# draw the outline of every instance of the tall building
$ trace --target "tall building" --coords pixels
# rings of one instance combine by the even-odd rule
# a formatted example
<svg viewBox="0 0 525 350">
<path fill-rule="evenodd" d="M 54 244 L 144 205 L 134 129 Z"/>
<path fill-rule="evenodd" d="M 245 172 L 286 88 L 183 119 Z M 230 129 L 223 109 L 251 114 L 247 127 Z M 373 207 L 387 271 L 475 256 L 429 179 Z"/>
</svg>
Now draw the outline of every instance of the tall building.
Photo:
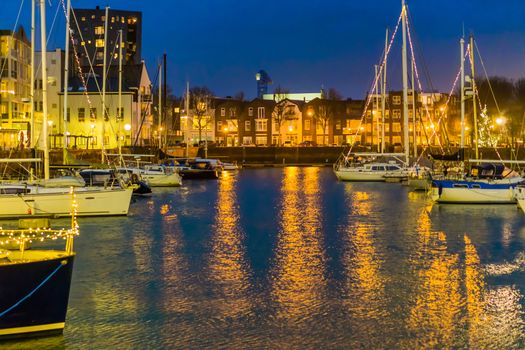
<svg viewBox="0 0 525 350">
<path fill-rule="evenodd" d="M 268 85 L 272 84 L 272 81 L 269 75 L 264 70 L 260 70 L 260 71 L 256 73 L 257 89 L 257 98 L 263 98 L 263 94 L 264 95 L 268 93 Z"/>
<path fill-rule="evenodd" d="M 74 46 L 78 55 L 80 66 L 89 66 L 91 61 L 94 66 L 102 66 L 104 58 L 104 37 L 105 9 L 98 6 L 94 9 L 76 9 L 71 14 L 71 18 L 70 22 L 73 29 Z M 118 54 L 119 30 L 122 30 L 123 53 L 123 64 L 141 64 L 142 22 L 142 12 L 109 9 L 108 16 L 107 55 L 107 65 L 118 65 L 119 59 Z"/>
<path fill-rule="evenodd" d="M 5 148 L 15 146 L 26 141 L 29 128 L 30 120 L 29 113 L 31 108 L 29 104 L 31 83 L 30 72 L 30 59 L 31 45 L 22 26 L 15 32 L 8 30 L 0 30 L 0 114 L 1 120 L 0 127 L 0 146 Z"/>
</svg>

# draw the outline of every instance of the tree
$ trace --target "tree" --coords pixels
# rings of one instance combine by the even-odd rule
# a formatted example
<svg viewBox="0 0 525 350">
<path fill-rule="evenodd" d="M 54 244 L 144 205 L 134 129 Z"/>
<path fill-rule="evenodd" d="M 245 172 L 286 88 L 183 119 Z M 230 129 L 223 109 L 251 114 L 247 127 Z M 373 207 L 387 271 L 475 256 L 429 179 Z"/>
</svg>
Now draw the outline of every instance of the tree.
<svg viewBox="0 0 525 350">
<path fill-rule="evenodd" d="M 329 101 L 324 99 L 320 99 L 314 107 L 314 117 L 316 121 L 316 125 L 318 125 L 322 128 L 323 144 L 327 144 L 326 137 L 327 139 L 327 129 L 330 123 L 333 118 L 333 109 Z"/>
<path fill-rule="evenodd" d="M 274 99 L 276 102 L 272 115 L 272 119 L 275 124 L 277 128 L 278 133 L 278 137 L 277 144 L 280 145 L 281 143 L 281 127 L 283 123 L 290 113 L 287 107 L 286 98 L 290 91 L 279 86 L 274 90 Z"/>
<path fill-rule="evenodd" d="M 240 101 L 244 101 L 245 97 L 245 95 L 243 91 L 241 91 L 237 92 L 234 96 L 234 99 Z"/>
<path fill-rule="evenodd" d="M 211 119 L 209 115 L 207 115 L 213 94 L 211 90 L 204 86 L 200 87 L 197 86 L 190 89 L 190 97 L 191 109 L 193 109 L 193 126 L 197 128 L 199 137 L 198 135 L 199 143 L 202 139 L 202 134 L 203 130 L 207 130 L 210 123 L 211 123 Z"/>
<path fill-rule="evenodd" d="M 326 97 L 328 100 L 339 101 L 343 99 L 341 94 L 334 88 L 329 88 L 327 95 L 327 97 Z"/>
</svg>

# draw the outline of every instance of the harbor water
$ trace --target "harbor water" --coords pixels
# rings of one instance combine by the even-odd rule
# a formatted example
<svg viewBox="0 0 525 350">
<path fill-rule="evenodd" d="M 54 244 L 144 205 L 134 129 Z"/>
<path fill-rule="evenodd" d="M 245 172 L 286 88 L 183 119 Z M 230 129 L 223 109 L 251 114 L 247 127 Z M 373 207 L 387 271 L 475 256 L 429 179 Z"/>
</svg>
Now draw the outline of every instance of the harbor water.
<svg viewBox="0 0 525 350">
<path fill-rule="evenodd" d="M 150 197 L 135 199 L 129 217 L 79 218 L 81 236 L 74 242 L 77 253 L 64 335 L 2 344 L 3 349 L 166 349 L 193 348 L 292 348 L 405 349 L 428 348 L 525 349 L 525 214 L 514 205 L 435 205 L 422 193 L 411 192 L 399 184 L 338 182 L 330 168 L 308 167 L 243 169 L 238 173 L 223 173 L 219 180 L 185 181 L 181 188 L 155 189 Z M 58 224 L 67 225 L 68 220 L 58 220 Z"/>
</svg>

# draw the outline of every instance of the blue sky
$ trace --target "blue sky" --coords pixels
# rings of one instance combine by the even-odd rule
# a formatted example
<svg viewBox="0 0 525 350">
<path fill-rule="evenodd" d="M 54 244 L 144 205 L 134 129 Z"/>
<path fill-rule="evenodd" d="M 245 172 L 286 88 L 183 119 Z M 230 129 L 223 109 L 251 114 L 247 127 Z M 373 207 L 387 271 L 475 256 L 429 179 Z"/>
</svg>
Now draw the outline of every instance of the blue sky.
<svg viewBox="0 0 525 350">
<path fill-rule="evenodd" d="M 373 79 L 373 65 L 378 62 L 383 48 L 385 29 L 394 27 L 400 12 L 401 0 L 365 1 L 341 0 L 268 0 L 264 1 L 252 0 L 149 0 L 72 0 L 73 8 L 92 8 L 96 6 L 143 11 L 143 57 L 150 67 L 154 67 L 164 52 L 168 55 L 168 82 L 177 95 L 181 95 L 186 79 L 193 85 L 206 85 L 219 96 L 233 95 L 242 90 L 249 99 L 255 97 L 256 89 L 254 75 L 260 69 L 266 70 L 274 81 L 274 87 L 279 85 L 294 92 L 314 92 L 323 87 L 334 87 L 346 97 L 363 98 Z M 415 43 L 424 60 L 417 57 L 421 75 L 430 75 L 431 85 L 426 80 L 422 81 L 425 89 L 432 88 L 448 92 L 459 67 L 459 51 L 458 42 L 464 27 L 466 34 L 473 32 L 489 75 L 500 75 L 515 79 L 525 77 L 525 0 L 407 0 Z M 9 29 L 13 27 L 22 0 L 1 0 L 0 5 L 0 28 Z M 389 86 L 392 90 L 400 87 L 400 35 L 389 63 Z M 51 34 L 50 47 L 63 47 L 64 17 L 59 15 Z M 30 21 L 30 0 L 24 0 L 21 22 L 28 30 Z M 48 0 L 48 25 L 51 25 L 59 0 Z M 428 74 L 423 74 L 424 65 Z"/>
</svg>

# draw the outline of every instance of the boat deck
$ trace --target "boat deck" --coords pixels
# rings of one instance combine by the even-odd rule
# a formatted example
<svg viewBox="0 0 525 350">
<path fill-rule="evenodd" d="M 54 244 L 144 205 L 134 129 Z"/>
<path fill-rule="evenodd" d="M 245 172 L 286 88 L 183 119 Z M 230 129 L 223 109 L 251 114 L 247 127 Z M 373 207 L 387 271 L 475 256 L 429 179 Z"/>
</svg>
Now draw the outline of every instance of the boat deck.
<svg viewBox="0 0 525 350">
<path fill-rule="evenodd" d="M 37 250 L 29 249 L 22 252 L 19 250 L 0 250 L 0 266 L 4 265 L 28 263 L 38 261 L 50 260 L 64 258 L 65 258 L 71 255 L 62 250 Z"/>
</svg>

